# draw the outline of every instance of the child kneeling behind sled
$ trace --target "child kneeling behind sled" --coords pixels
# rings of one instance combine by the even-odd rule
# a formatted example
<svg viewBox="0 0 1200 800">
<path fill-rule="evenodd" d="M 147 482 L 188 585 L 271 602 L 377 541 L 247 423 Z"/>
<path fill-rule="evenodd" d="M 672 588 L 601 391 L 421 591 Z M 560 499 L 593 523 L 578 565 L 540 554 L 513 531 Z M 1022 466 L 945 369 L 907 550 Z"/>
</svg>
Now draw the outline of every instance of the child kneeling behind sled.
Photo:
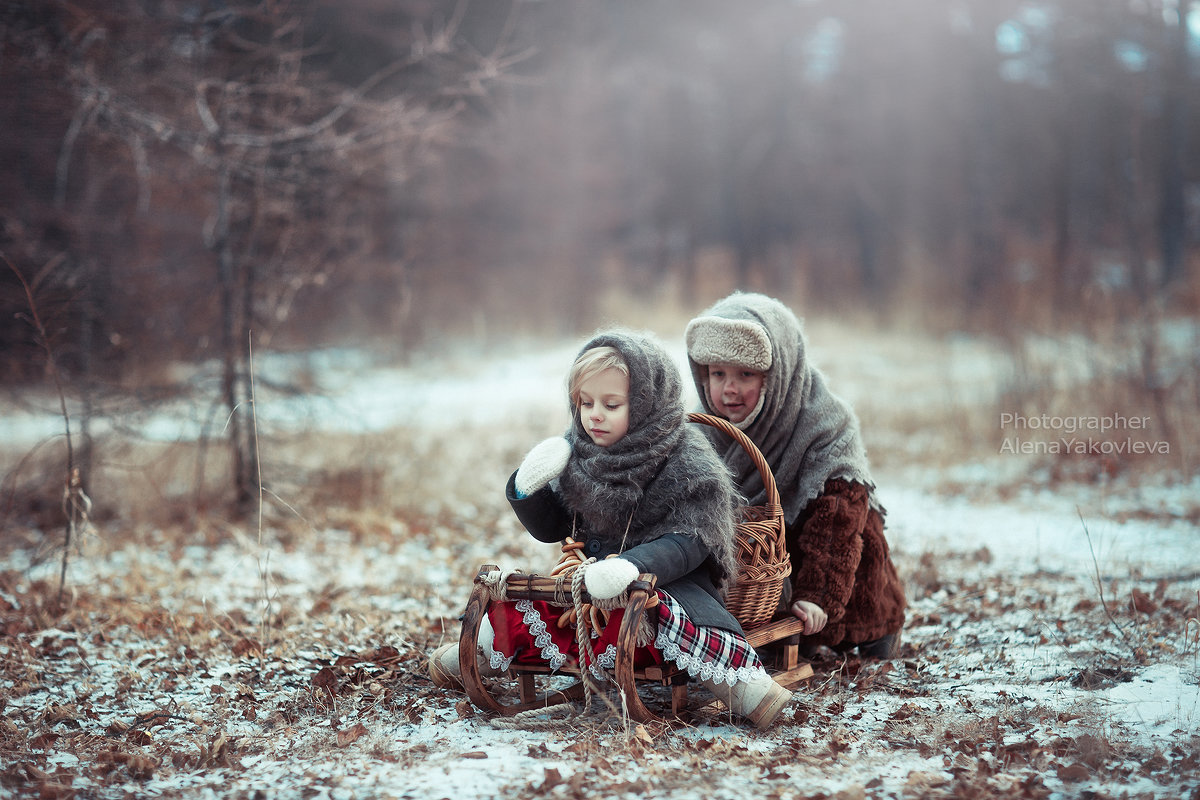
<svg viewBox="0 0 1200 800">
<path fill-rule="evenodd" d="M 629 332 L 615 331 L 598 334 L 585 345 L 567 377 L 573 420 L 565 436 L 548 439 L 533 448 L 507 483 L 506 494 L 522 525 L 540 542 L 558 542 L 569 536 L 583 543 L 583 557 L 598 559 L 587 566 L 583 582 L 592 598 L 602 601 L 620 596 L 643 571 L 658 577 L 657 631 L 651 644 L 637 649 L 636 665 L 673 661 L 727 704 L 733 713 L 764 729 L 771 725 L 792 695 L 769 676 L 736 620 L 722 604 L 722 593 L 736 573 L 735 525 L 736 497 L 728 471 L 697 427 L 686 423 L 679 371 L 666 351 L 653 339 Z M 524 601 L 493 603 L 479 635 L 481 675 L 497 675 L 514 663 L 548 663 L 556 669 L 579 654 L 574 630 L 557 627 L 560 611 L 544 602 Z M 445 688 L 461 688 L 458 643 L 435 649 L 428 665 L 434 683 Z M 592 642 L 600 666 L 615 664 L 616 611 L 602 634 Z"/>
</svg>

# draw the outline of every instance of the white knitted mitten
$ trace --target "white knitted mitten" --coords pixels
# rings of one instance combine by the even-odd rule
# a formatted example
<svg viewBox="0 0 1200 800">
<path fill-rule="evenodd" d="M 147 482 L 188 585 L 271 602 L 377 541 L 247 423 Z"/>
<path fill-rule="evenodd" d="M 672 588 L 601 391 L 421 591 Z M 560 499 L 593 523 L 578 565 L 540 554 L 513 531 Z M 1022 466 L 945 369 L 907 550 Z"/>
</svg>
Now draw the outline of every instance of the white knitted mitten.
<svg viewBox="0 0 1200 800">
<path fill-rule="evenodd" d="M 534 446 L 525 457 L 517 472 L 515 480 L 515 489 L 523 496 L 528 496 L 549 484 L 550 481 L 562 473 L 569 459 L 571 451 L 570 445 L 564 437 L 554 437 L 545 440 Z"/>
<path fill-rule="evenodd" d="M 640 573 L 639 568 L 630 561 L 620 558 L 610 558 L 605 560 L 593 563 L 587 566 L 584 576 L 585 587 L 593 599 L 602 600 L 614 598 L 621 594 Z"/>
</svg>

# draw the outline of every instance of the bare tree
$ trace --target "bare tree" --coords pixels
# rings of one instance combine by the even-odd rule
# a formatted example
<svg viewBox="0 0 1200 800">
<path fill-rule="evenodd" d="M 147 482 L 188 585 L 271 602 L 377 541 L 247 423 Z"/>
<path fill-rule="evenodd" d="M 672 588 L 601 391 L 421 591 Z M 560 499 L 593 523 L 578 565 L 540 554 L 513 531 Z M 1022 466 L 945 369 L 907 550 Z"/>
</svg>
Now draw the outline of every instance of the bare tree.
<svg viewBox="0 0 1200 800">
<path fill-rule="evenodd" d="M 1165 288 L 1186 281 L 1186 254 L 1187 238 L 1185 191 L 1187 180 L 1187 134 L 1188 130 L 1189 16 L 1197 6 L 1189 0 L 1182 0 L 1175 4 L 1173 24 L 1167 28 L 1163 96 L 1164 129 L 1161 162 L 1161 202 L 1159 212 L 1162 261 L 1161 283 Z"/>
<path fill-rule="evenodd" d="M 217 4 L 163 3 L 152 13 L 135 3 L 102 4 L 83 14 L 68 74 L 79 102 L 62 142 L 56 196 L 66 205 L 81 141 L 115 141 L 126 146 L 137 182 L 137 207 L 148 212 L 173 183 L 186 185 L 192 197 L 172 199 L 198 214 L 213 279 L 198 281 L 194 270 L 181 280 L 204 293 L 193 301 L 208 302 L 203 286 L 215 284 L 218 353 L 222 364 L 221 399 L 226 408 L 236 503 L 244 509 L 255 495 L 257 450 L 250 423 L 249 351 L 251 335 L 268 344 L 276 327 L 288 319 L 298 294 L 336 279 L 353 280 L 352 267 L 382 245 L 373 208 L 418 179 L 450 141 L 454 122 L 503 70 L 503 41 L 484 56 L 464 46 L 459 34 L 467 3 L 435 3 L 425 15 L 413 14 L 402 30 L 404 41 L 383 63 L 357 74 L 335 74 L 320 24 L 333 10 L 317 0 L 278 3 L 247 0 Z"/>
</svg>

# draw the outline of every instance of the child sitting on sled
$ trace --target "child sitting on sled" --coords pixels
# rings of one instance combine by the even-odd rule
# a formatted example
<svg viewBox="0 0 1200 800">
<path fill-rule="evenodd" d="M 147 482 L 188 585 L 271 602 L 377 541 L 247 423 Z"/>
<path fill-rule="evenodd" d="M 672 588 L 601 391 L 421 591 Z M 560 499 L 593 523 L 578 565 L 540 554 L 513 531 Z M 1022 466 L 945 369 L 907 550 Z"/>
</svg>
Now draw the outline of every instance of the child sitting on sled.
<svg viewBox="0 0 1200 800">
<path fill-rule="evenodd" d="M 877 497 L 856 415 L 847 403 L 831 392 L 822 373 L 811 363 L 801 321 L 780 301 L 760 294 L 736 292 L 720 301 L 690 322 L 685 335 L 692 375 L 705 412 L 726 418 L 757 444 L 777 483 L 785 518 L 787 548 L 792 565 L 791 581 L 784 586 L 784 602 L 792 614 L 805 623 L 802 649 L 810 652 L 823 645 L 844 652 L 857 648 L 862 657 L 894 659 L 899 651 L 906 601 L 884 531 L 884 510 Z M 729 445 L 706 432 L 733 473 L 736 488 L 754 505 L 763 501 L 765 491 L 758 468 L 739 447 Z"/>
<path fill-rule="evenodd" d="M 507 483 L 506 494 L 520 521 L 536 539 L 550 543 L 570 537 L 583 543 L 583 557 L 597 560 L 585 566 L 584 585 L 593 599 L 602 601 L 620 596 L 642 572 L 658 577 L 657 635 L 638 655 L 641 662 L 671 660 L 701 682 L 735 713 L 761 728 L 770 726 L 792 696 L 767 674 L 739 624 L 722 603 L 722 594 L 736 573 L 735 526 L 736 497 L 728 472 L 703 434 L 686 422 L 679 370 L 661 345 L 646 336 L 619 331 L 598 334 L 585 345 L 571 369 L 568 382 L 573 420 L 565 436 L 548 439 L 533 448 Z M 495 602 L 480 631 L 480 674 L 497 675 L 513 663 L 547 663 L 556 668 L 579 655 L 574 631 L 558 626 L 560 611 L 543 602 Z M 461 688 L 458 644 L 448 644 L 434 651 L 428 668 L 438 686 Z M 600 665 L 611 665 L 615 657 L 613 624 L 594 643 Z"/>
</svg>

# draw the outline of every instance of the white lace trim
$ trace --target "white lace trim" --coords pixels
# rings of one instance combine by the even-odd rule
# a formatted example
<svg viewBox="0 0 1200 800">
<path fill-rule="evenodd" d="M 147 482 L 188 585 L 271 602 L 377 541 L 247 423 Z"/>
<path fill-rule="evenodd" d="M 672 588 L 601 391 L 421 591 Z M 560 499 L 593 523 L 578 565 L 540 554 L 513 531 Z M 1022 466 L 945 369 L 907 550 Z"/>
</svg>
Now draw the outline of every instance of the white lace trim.
<svg viewBox="0 0 1200 800">
<path fill-rule="evenodd" d="M 541 656 L 555 671 L 562 667 L 567 658 L 553 642 L 544 621 L 538 611 L 529 600 L 521 600 L 516 603 L 516 610 L 523 613 L 523 621 L 534 638 L 535 645 L 540 649 Z"/>
<path fill-rule="evenodd" d="M 478 642 L 479 649 L 486 660 L 491 671 L 502 673 L 508 670 L 514 658 L 507 658 L 501 653 L 494 649 L 494 629 L 489 618 L 485 615 L 480 626 Z"/>
<path fill-rule="evenodd" d="M 507 658 L 501 653 L 492 649 L 489 656 L 489 663 L 491 668 L 500 672 L 506 672 L 509 668 L 513 660 L 512 656 Z"/>
<path fill-rule="evenodd" d="M 610 676 L 604 670 L 611 671 L 615 669 L 615 665 L 617 656 L 617 649 L 615 644 L 610 643 L 602 654 L 597 655 L 596 662 L 591 665 L 590 670 L 594 677 L 601 680 L 606 679 Z"/>
<path fill-rule="evenodd" d="M 694 654 L 683 651 L 678 642 L 668 637 L 665 628 L 660 630 L 653 644 L 666 659 L 674 662 L 693 677 L 731 685 L 759 680 L 768 675 L 763 666 L 725 667 L 703 659 L 703 654 Z M 545 621 L 530 600 L 520 600 L 515 603 L 516 610 L 522 614 L 522 620 L 533 637 L 543 659 L 556 671 L 566 663 L 567 658 L 552 640 Z M 591 666 L 590 670 L 595 677 L 602 679 L 606 677 L 605 669 L 611 672 L 615 668 L 617 649 L 615 644 L 610 643 Z M 491 651 L 490 662 L 493 668 L 506 671 L 516 656 L 505 658 L 502 653 Z M 733 635 L 717 628 L 716 635 L 724 637 Z M 597 638 L 596 631 L 591 631 L 592 638 Z"/>
<path fill-rule="evenodd" d="M 692 677 L 730 685 L 740 682 L 748 683 L 761 679 L 768 674 L 761 665 L 736 668 L 730 667 L 722 667 L 709 661 L 705 661 L 701 655 L 684 652 L 677 641 L 668 638 L 665 630 L 661 629 L 655 641 L 655 646 L 666 659 L 673 661 L 681 668 L 686 670 Z M 716 630 L 717 635 L 730 635 L 721 630 Z"/>
</svg>

